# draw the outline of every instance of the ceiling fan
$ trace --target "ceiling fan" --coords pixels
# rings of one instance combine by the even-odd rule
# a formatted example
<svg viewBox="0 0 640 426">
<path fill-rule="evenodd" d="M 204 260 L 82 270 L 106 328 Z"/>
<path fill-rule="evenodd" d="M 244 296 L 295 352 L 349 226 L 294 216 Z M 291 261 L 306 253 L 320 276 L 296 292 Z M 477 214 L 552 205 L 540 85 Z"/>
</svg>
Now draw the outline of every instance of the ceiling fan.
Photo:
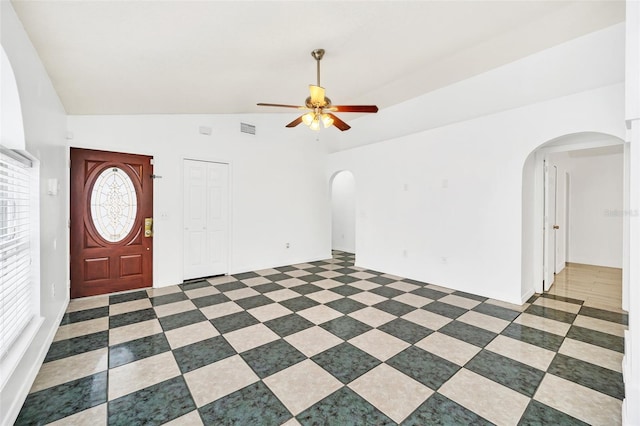
<svg viewBox="0 0 640 426">
<path fill-rule="evenodd" d="M 266 106 L 301 109 L 309 111 L 285 126 L 291 128 L 296 126 L 302 122 L 308 126 L 313 130 L 319 130 L 321 121 L 326 129 L 332 125 L 343 131 L 350 129 L 349 125 L 336 116 L 333 112 L 377 113 L 378 107 L 374 105 L 333 105 L 330 99 L 325 96 L 325 89 L 320 86 L 320 62 L 325 53 L 325 49 L 316 49 L 311 52 L 312 57 L 317 61 L 317 85 L 309 85 L 310 92 L 310 96 L 306 98 L 304 106 L 266 103 L 258 103 L 257 106 Z"/>
</svg>

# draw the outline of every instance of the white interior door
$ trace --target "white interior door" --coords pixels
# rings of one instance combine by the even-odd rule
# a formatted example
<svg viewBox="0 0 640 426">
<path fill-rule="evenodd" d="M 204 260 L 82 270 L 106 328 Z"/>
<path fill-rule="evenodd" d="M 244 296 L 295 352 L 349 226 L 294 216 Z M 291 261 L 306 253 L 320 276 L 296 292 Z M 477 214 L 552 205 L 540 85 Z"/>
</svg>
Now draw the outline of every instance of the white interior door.
<svg viewBox="0 0 640 426">
<path fill-rule="evenodd" d="M 228 271 L 228 164 L 189 160 L 184 159 L 184 280 L 224 274 Z"/>
<path fill-rule="evenodd" d="M 548 166 L 545 161 L 545 198 L 544 203 L 545 207 L 544 222 L 544 291 L 549 290 L 554 281 L 556 264 L 556 230 L 557 232 L 556 217 L 557 187 L 557 168 L 554 166 Z"/>
</svg>

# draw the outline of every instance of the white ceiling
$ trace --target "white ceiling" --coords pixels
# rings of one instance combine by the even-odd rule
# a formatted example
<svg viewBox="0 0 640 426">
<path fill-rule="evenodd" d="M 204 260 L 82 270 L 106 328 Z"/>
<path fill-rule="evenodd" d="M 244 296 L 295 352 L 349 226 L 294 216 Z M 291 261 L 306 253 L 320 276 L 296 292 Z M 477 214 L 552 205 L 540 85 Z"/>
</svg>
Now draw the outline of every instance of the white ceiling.
<svg viewBox="0 0 640 426">
<path fill-rule="evenodd" d="M 309 53 L 315 48 L 324 48 L 327 52 L 322 63 L 322 83 L 334 104 L 375 104 L 384 108 L 501 65 L 579 36 L 624 21 L 624 1 L 354 1 L 196 1 L 12 0 L 13 5 L 41 58 L 66 109 L 69 114 L 236 113 L 284 111 L 255 106 L 257 102 L 302 104 L 308 93 L 307 85 L 315 82 L 315 62 Z"/>
</svg>

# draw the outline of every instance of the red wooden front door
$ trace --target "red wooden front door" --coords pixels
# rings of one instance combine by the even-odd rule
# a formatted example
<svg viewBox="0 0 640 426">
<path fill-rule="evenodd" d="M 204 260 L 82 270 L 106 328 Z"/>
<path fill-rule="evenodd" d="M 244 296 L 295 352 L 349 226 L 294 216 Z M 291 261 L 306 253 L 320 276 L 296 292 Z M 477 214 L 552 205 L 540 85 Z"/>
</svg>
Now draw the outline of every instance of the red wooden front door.
<svg viewBox="0 0 640 426">
<path fill-rule="evenodd" d="M 152 157 L 139 155 L 71 148 L 71 206 L 70 210 L 71 222 L 71 298 L 116 292 L 152 286 L 152 236 L 149 232 L 145 233 L 145 218 L 152 218 L 153 204 L 152 176 L 153 172 Z"/>
</svg>

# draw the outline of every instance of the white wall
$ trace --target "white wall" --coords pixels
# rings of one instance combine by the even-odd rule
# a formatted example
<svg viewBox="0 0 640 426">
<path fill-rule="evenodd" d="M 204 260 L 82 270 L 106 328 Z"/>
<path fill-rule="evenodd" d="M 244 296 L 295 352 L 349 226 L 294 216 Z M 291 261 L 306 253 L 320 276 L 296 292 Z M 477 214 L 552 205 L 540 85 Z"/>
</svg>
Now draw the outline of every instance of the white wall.
<svg viewBox="0 0 640 426">
<path fill-rule="evenodd" d="M 640 400 L 640 261 L 640 218 L 637 214 L 628 218 L 626 225 L 629 232 L 628 245 L 629 255 L 625 259 L 625 269 L 623 277 L 628 276 L 628 288 L 623 289 L 623 296 L 628 293 L 629 307 L 629 324 L 628 329 L 625 333 L 625 355 L 623 361 L 623 371 L 625 386 L 625 398 L 622 409 L 622 420 L 624 425 L 635 425 L 640 424 L 640 405 L 636 402 Z M 626 102 L 625 115 L 628 131 L 626 140 L 627 144 L 625 148 L 629 167 L 628 172 L 628 208 L 632 211 L 640 209 L 640 52 L 640 2 L 628 0 L 626 4 Z"/>
<path fill-rule="evenodd" d="M 456 118 L 459 106 L 467 104 L 468 96 L 481 92 L 492 96 L 486 100 L 492 107 L 509 98 L 524 84 L 537 88 L 550 78 L 554 87 L 556 75 L 548 70 L 582 69 L 581 81 L 600 82 L 602 87 L 438 127 L 364 146 L 357 145 L 379 138 L 379 129 L 367 125 L 374 120 L 369 117 L 356 120 L 353 127 L 358 130 L 354 148 L 330 154 L 328 176 L 339 170 L 352 170 L 358 184 L 356 245 L 359 265 L 519 304 L 534 291 L 533 274 L 523 272 L 532 271 L 535 266 L 527 263 L 532 257 L 534 235 L 530 232 L 523 235 L 522 205 L 536 200 L 523 200 L 523 185 L 535 187 L 535 182 L 523 180 L 523 166 L 527 157 L 541 145 L 560 136 L 587 131 L 624 137 L 624 84 L 609 85 L 611 75 L 623 75 L 624 59 L 620 46 L 624 44 L 624 28 L 615 26 L 558 47 L 440 90 L 435 103 L 429 103 L 429 95 L 393 108 L 410 122 L 435 109 Z M 599 80 L 600 67 L 584 67 L 596 59 L 600 50 L 616 51 L 617 55 Z M 578 88 L 569 77 L 562 91 Z M 468 99 L 479 106 L 479 116 L 483 110 L 479 99 Z M 581 54 L 570 55 L 575 50 Z"/>
<path fill-rule="evenodd" d="M 623 206 L 623 160 L 622 145 L 612 148 L 569 152 L 568 157 L 568 172 L 570 173 L 568 262 L 580 263 L 618 268 L 622 268 L 622 224 L 624 211 Z"/>
<path fill-rule="evenodd" d="M 0 394 L 0 424 L 11 424 L 17 414 L 44 357 L 68 302 L 68 268 L 67 217 L 68 201 L 67 178 L 66 119 L 65 112 L 47 74 L 9 1 L 0 1 L 0 41 L 14 71 L 21 103 L 26 149 L 40 161 L 40 208 L 41 286 L 40 290 L 41 304 L 41 314 L 44 318 L 43 324 L 19 365 Z M 61 183 L 61 190 L 58 196 L 47 196 L 45 183 L 48 178 L 57 178 Z"/>
<path fill-rule="evenodd" d="M 230 163 L 230 273 L 246 271 L 326 258 L 330 256 L 329 189 L 325 181 L 326 155 L 324 146 L 315 140 L 315 134 L 304 128 L 290 130 L 283 126 L 288 118 L 275 114 L 237 116 L 225 115 L 68 116 L 68 128 L 73 136 L 70 146 L 151 155 L 155 157 L 154 173 L 163 177 L 154 181 L 154 286 L 174 285 L 183 281 L 183 251 L 182 170 L 184 158 Z M 257 125 L 256 136 L 240 133 L 240 121 Z M 210 136 L 199 134 L 200 125 L 213 128 Z"/>
<path fill-rule="evenodd" d="M 348 171 L 342 171 L 335 176 L 332 182 L 331 194 L 332 210 L 332 249 L 344 251 L 351 253 L 356 253 L 355 240 L 355 226 L 356 187 L 354 178 L 352 173 Z"/>
</svg>

